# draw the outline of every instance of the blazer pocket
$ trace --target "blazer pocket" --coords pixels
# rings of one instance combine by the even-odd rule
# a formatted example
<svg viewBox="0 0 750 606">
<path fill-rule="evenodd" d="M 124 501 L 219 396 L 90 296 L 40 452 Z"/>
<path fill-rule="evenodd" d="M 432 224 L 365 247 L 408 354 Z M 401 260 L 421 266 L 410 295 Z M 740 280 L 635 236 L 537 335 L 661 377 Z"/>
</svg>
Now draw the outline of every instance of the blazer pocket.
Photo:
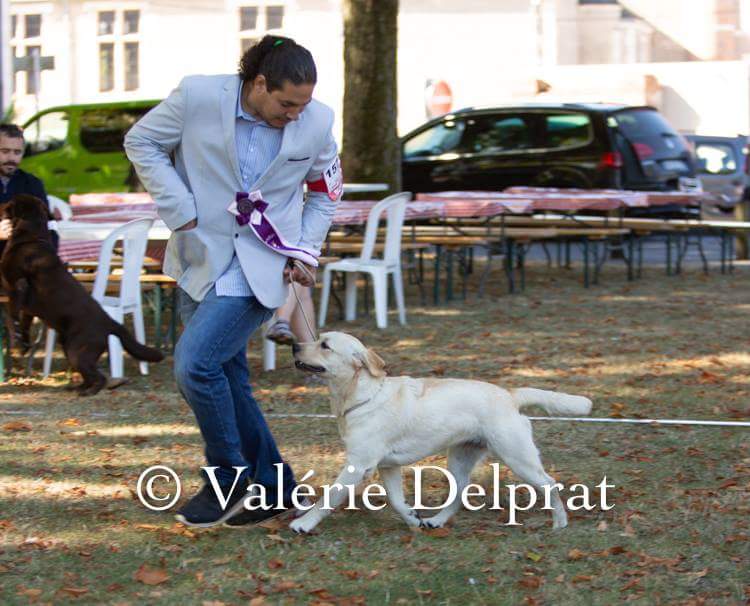
<svg viewBox="0 0 750 606">
<path fill-rule="evenodd" d="M 309 155 L 308 157 L 298 158 L 288 158 L 287 161 L 290 162 L 302 162 L 309 161 L 310 159 Z"/>
<path fill-rule="evenodd" d="M 206 260 L 206 247 L 199 235 L 199 230 L 197 227 L 190 230 L 174 232 L 176 237 L 177 251 L 180 261 L 183 266 L 199 266 L 204 264 Z"/>
</svg>

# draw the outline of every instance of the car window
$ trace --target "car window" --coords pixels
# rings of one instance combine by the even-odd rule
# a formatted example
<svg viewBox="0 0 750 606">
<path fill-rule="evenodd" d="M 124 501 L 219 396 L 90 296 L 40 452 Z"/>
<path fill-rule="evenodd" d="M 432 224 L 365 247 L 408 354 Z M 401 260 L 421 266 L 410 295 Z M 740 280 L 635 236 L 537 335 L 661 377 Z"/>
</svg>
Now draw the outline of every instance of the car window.
<svg viewBox="0 0 750 606">
<path fill-rule="evenodd" d="M 404 159 L 419 157 L 433 156 L 456 151 L 462 137 L 465 127 L 464 121 L 447 120 L 419 133 L 404 143 L 403 153 Z"/>
<path fill-rule="evenodd" d="M 698 158 L 704 161 L 704 166 L 700 172 L 708 174 L 731 174 L 737 171 L 737 163 L 731 146 L 718 143 L 701 143 L 696 146 L 695 154 Z"/>
<path fill-rule="evenodd" d="M 134 109 L 99 109 L 84 111 L 81 117 L 80 134 L 81 143 L 85 149 L 92 153 L 121 152 L 123 147 L 124 136 L 134 123 L 142 117 L 150 108 L 138 108 Z"/>
<path fill-rule="evenodd" d="M 533 134 L 531 123 L 531 118 L 527 116 L 508 115 L 506 116 L 481 116 L 467 120 L 466 130 L 460 144 L 460 151 L 464 153 L 494 153 L 517 150 L 530 149 L 534 147 Z"/>
<path fill-rule="evenodd" d="M 665 157 L 676 157 L 688 151 L 687 143 L 656 110 L 637 108 L 617 112 L 610 117 L 609 125 L 614 122 L 621 132 L 635 148 L 639 158 L 644 159 L 648 157 L 658 158 Z"/>
<path fill-rule="evenodd" d="M 562 113 L 560 114 L 549 114 L 545 116 L 545 141 L 544 146 L 551 149 L 560 148 L 576 147 L 587 144 L 593 137 L 591 121 L 587 115 L 574 113 Z"/>
<path fill-rule="evenodd" d="M 26 143 L 26 147 L 25 156 L 30 156 L 58 149 L 64 145 L 67 137 L 69 122 L 69 118 L 67 112 L 63 111 L 55 111 L 41 115 L 37 120 L 27 125 L 24 129 L 24 136 Z"/>
</svg>

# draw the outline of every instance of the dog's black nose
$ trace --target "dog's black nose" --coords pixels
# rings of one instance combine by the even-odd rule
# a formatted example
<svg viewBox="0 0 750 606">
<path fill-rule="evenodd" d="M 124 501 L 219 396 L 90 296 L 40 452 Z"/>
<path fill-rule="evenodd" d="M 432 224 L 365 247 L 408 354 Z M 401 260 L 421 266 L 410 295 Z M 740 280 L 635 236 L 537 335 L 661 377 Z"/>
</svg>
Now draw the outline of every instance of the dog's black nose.
<svg viewBox="0 0 750 606">
<path fill-rule="evenodd" d="M 297 343 L 293 343 L 295 344 L 292 344 L 292 350 L 293 354 L 295 354 L 299 352 L 301 348 L 300 347 Z"/>
</svg>

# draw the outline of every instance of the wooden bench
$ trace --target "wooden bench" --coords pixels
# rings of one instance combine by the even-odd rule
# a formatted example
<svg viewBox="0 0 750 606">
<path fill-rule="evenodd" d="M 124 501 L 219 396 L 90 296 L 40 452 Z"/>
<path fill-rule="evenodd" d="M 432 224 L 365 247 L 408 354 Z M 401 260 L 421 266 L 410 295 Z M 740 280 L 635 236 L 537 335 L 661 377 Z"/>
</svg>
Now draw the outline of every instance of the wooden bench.
<svg viewBox="0 0 750 606">
<path fill-rule="evenodd" d="M 67 262 L 67 265 L 70 270 L 77 271 L 96 271 L 98 267 L 98 260 L 86 260 L 84 261 L 77 261 Z M 162 267 L 162 262 L 154 259 L 145 259 L 142 267 L 147 271 L 159 272 Z M 122 268 L 122 260 L 119 258 L 115 258 L 111 260 L 111 268 Z"/>
<path fill-rule="evenodd" d="M 177 311 L 176 296 L 176 280 L 164 274 L 150 273 L 142 273 L 139 278 L 140 283 L 146 287 L 145 292 L 153 291 L 154 297 L 152 308 L 154 313 L 154 338 L 156 348 L 162 348 L 162 316 L 164 297 L 164 289 L 169 291 L 170 322 L 168 331 L 172 351 L 176 342 L 176 315 Z M 87 284 L 92 284 L 96 279 L 96 272 L 73 273 L 72 275 L 77 281 Z M 122 280 L 121 270 L 117 270 L 108 276 L 108 284 L 112 282 L 117 283 Z"/>
</svg>

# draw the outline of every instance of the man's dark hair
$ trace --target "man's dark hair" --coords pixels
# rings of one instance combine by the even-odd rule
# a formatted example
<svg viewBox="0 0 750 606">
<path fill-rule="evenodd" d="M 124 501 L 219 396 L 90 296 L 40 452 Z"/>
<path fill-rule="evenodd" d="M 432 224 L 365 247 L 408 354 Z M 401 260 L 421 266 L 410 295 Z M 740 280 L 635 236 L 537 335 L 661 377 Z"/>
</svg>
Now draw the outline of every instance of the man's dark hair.
<svg viewBox="0 0 750 606">
<path fill-rule="evenodd" d="M 260 73 L 266 78 L 266 87 L 269 92 L 282 88 L 284 81 L 289 80 L 293 85 L 310 84 L 315 84 L 317 80 L 317 73 L 314 61 L 310 52 L 290 38 L 280 36 L 266 35 L 260 41 L 245 52 L 240 60 L 239 69 L 239 74 L 244 82 L 253 81 Z"/>
<path fill-rule="evenodd" d="M 23 138 L 23 130 L 15 124 L 4 123 L 0 125 L 0 136 L 4 136 L 10 138 Z"/>
</svg>

